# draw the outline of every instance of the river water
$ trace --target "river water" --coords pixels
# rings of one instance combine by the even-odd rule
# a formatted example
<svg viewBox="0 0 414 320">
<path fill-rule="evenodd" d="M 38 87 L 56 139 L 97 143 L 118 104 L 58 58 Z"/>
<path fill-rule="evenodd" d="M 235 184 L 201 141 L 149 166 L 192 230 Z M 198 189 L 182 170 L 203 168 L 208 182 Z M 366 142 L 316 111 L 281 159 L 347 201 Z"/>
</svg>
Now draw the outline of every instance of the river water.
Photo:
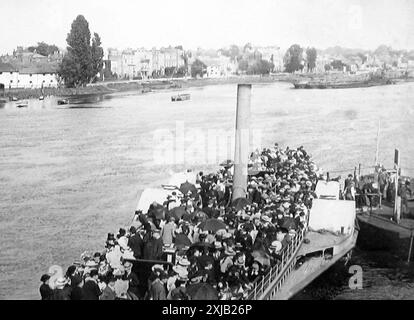
<svg viewBox="0 0 414 320">
<path fill-rule="evenodd" d="M 216 169 L 219 162 L 229 157 L 225 149 L 220 149 L 212 156 L 208 146 L 209 134 L 216 133 L 222 136 L 234 129 L 237 85 L 218 85 L 183 90 L 191 95 L 191 101 L 171 103 L 170 96 L 178 92 L 168 91 L 144 94 L 126 93 L 75 99 L 71 105 L 57 106 L 55 98 L 48 98 L 43 101 L 30 101 L 28 108 L 17 109 L 14 102 L 0 106 L 0 299 L 38 299 L 39 277 L 53 264 L 61 264 L 64 270 L 86 250 L 102 250 L 107 232 L 116 232 L 119 227 L 127 225 L 132 217 L 140 192 L 147 187 L 160 185 L 171 172 L 190 168 L 207 171 Z M 343 176 L 360 163 L 365 167 L 374 163 L 378 119 L 381 119 L 380 161 L 388 167 L 392 165 L 394 148 L 400 148 L 403 173 L 414 175 L 414 104 L 414 83 L 368 88 L 333 90 L 293 90 L 289 83 L 254 85 L 252 91 L 252 121 L 256 142 L 263 146 L 271 146 L 275 141 L 284 146 L 296 147 L 303 145 L 318 165 L 329 171 L 344 170 Z M 342 280 L 334 297 L 364 299 L 409 296 L 404 294 L 410 282 L 410 267 L 402 266 L 398 269 L 376 262 L 385 260 L 371 253 L 357 252 L 353 258 L 367 270 L 370 290 L 348 291 Z M 315 298 L 315 294 L 304 293 L 304 297 Z M 181 131 L 184 140 L 176 139 Z M 169 147 L 175 152 L 172 159 Z M 196 149 L 201 145 L 204 151 Z"/>
</svg>

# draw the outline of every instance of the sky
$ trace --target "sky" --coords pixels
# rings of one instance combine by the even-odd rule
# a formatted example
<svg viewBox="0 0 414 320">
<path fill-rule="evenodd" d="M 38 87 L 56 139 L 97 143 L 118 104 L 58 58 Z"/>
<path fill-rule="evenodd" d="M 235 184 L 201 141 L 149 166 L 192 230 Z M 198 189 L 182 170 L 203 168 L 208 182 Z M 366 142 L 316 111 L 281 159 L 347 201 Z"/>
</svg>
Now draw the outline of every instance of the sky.
<svg viewBox="0 0 414 320">
<path fill-rule="evenodd" d="M 41 41 L 66 47 L 66 37 L 72 22 L 78 14 L 83 14 L 88 21 L 92 33 L 97 32 L 101 37 L 104 48 L 113 47 L 121 48 L 156 47 L 182 45 L 187 49 L 224 47 L 233 44 L 243 45 L 248 42 L 258 46 L 265 45 L 276 45 L 286 48 L 295 42 L 305 47 L 312 46 L 321 49 L 337 45 L 351 48 L 374 49 L 382 43 L 397 49 L 414 49 L 414 0 L 145 0 L 16 0 L 10 1 L 0 0 L 0 54 L 10 53 L 19 45 L 27 47 Z"/>
</svg>

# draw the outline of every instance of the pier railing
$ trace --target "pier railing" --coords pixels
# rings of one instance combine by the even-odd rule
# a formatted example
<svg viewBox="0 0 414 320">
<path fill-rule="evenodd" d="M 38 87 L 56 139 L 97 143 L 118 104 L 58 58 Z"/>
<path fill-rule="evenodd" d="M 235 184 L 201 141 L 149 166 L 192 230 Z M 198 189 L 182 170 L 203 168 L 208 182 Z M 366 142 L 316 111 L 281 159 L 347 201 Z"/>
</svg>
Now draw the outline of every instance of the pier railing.
<svg viewBox="0 0 414 320">
<path fill-rule="evenodd" d="M 281 260 L 273 266 L 270 269 L 267 273 L 252 283 L 252 287 L 247 294 L 247 300 L 270 300 L 282 286 L 284 282 L 295 266 L 297 253 L 303 241 L 306 229 L 302 229 L 292 241 L 283 251 Z"/>
</svg>

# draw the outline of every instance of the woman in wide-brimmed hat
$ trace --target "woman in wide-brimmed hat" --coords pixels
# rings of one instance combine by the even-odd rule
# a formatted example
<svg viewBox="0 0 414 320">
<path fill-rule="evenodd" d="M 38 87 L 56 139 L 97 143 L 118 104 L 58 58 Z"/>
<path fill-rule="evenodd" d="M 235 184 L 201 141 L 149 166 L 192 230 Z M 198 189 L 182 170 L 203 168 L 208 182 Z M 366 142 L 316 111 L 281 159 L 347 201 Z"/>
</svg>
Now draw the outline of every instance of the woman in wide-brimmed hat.
<svg viewBox="0 0 414 320">
<path fill-rule="evenodd" d="M 61 277 L 56 280 L 55 285 L 55 289 L 53 295 L 53 300 L 71 300 L 71 293 L 72 289 L 69 285 L 69 281 L 70 280 L 65 277 Z"/>
</svg>

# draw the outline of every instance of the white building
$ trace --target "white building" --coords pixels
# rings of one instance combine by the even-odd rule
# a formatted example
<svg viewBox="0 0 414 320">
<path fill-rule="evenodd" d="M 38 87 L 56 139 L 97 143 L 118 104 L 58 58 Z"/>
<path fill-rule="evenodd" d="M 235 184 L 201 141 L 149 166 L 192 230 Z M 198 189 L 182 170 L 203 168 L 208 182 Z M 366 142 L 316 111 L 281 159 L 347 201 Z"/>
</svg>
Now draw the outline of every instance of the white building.
<svg viewBox="0 0 414 320">
<path fill-rule="evenodd" d="M 14 68 L 11 64 L 7 63 L 1 63 L 0 61 L 0 83 L 4 85 L 4 88 L 12 88 L 16 86 L 18 82 L 18 76 L 19 74 L 16 68 Z"/>
<path fill-rule="evenodd" d="M 57 70 L 50 67 L 45 66 L 41 67 L 32 67 L 22 68 L 19 70 L 17 87 L 22 88 L 34 88 L 32 89 L 41 88 L 49 88 L 58 86 L 58 77 Z"/>
<path fill-rule="evenodd" d="M 23 67 L 18 69 L 9 64 L 0 63 L 0 83 L 4 84 L 4 88 L 31 88 L 35 89 L 39 88 L 56 87 L 58 86 L 58 77 L 56 67 L 45 65 L 41 66 Z"/>
</svg>

